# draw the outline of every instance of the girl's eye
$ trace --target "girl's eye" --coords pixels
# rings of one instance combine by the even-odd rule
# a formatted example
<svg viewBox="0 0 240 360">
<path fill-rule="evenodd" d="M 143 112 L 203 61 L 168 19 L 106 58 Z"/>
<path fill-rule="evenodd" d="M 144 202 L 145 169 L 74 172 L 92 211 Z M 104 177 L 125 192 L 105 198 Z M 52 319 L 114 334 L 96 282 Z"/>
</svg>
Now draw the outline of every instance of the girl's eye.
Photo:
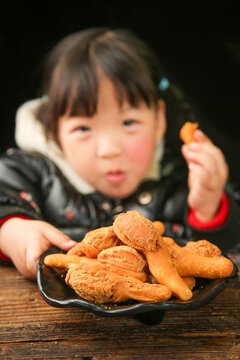
<svg viewBox="0 0 240 360">
<path fill-rule="evenodd" d="M 86 132 L 90 131 L 90 127 L 86 126 L 79 126 L 74 130 L 77 131 L 82 132 Z"/>
<path fill-rule="evenodd" d="M 136 124 L 136 120 L 128 119 L 130 120 L 125 120 L 123 123 L 124 126 L 131 126 L 135 124 Z"/>
</svg>

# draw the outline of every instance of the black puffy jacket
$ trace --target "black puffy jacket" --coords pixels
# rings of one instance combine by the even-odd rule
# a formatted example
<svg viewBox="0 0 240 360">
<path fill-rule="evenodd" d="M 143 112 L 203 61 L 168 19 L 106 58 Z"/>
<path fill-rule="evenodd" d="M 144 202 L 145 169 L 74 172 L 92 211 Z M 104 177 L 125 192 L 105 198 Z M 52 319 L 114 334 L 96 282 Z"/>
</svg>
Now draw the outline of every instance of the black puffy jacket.
<svg viewBox="0 0 240 360">
<path fill-rule="evenodd" d="M 118 213 L 135 209 L 151 220 L 160 220 L 165 223 L 166 235 L 176 238 L 182 238 L 190 240 L 207 239 L 214 242 L 223 250 L 236 250 L 240 243 L 240 214 L 239 209 L 232 196 L 228 194 L 230 202 L 230 212 L 224 225 L 211 231 L 198 231 L 187 224 L 187 215 L 188 209 L 186 201 L 187 196 L 186 179 L 186 169 L 180 161 L 171 161 L 171 165 L 167 161 L 163 168 L 161 180 L 155 181 L 151 180 L 143 182 L 134 194 L 122 200 L 109 198 L 97 192 L 85 195 L 76 190 L 62 174 L 55 164 L 44 156 L 36 153 L 28 153 L 18 149 L 11 149 L 8 153 L 1 156 L 0 163 L 0 219 L 10 215 L 19 214 L 25 215 L 33 219 L 44 220 L 52 224 L 75 240 L 80 241 L 86 232 L 99 227 L 111 225 L 114 219 Z"/>
</svg>

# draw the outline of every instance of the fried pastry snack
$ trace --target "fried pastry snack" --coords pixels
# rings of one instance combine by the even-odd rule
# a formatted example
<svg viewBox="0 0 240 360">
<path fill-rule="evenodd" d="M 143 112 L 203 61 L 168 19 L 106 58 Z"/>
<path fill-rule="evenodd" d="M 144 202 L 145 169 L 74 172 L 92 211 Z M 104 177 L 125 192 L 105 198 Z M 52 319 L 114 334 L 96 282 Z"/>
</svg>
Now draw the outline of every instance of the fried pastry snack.
<svg viewBox="0 0 240 360">
<path fill-rule="evenodd" d="M 194 133 L 195 131 L 198 127 L 198 123 L 189 122 L 185 122 L 183 126 L 181 127 L 179 135 L 180 139 L 186 144 L 188 144 L 194 141 L 195 141 Z"/>
<path fill-rule="evenodd" d="M 76 266 L 69 269 L 65 280 L 67 284 L 71 286 L 81 297 L 90 301 L 101 303 L 118 302 L 124 301 L 128 299 L 133 299 L 146 302 L 159 301 L 168 300 L 171 296 L 171 291 L 165 286 L 158 284 L 154 284 L 144 283 L 139 280 L 126 276 L 121 276 L 113 272 L 104 270 L 96 271 L 93 269 L 87 271 L 80 266 Z"/>
<path fill-rule="evenodd" d="M 94 269 L 95 271 L 104 270 L 110 271 L 118 274 L 123 276 L 127 276 L 135 278 L 144 282 L 147 280 L 147 275 L 145 271 L 132 268 L 133 269 L 128 269 L 126 265 L 121 267 L 110 263 L 105 262 L 101 262 L 95 258 L 89 258 L 85 256 L 80 256 L 69 254 L 49 254 L 44 259 L 44 264 L 51 267 L 56 268 L 69 269 L 78 265 L 87 271 L 88 270 Z"/>
<path fill-rule="evenodd" d="M 203 256 L 220 256 L 221 254 L 221 250 L 215 245 L 208 241 L 204 239 L 196 241 L 189 241 L 185 246 L 186 249 L 190 250 L 190 251 Z"/>
<path fill-rule="evenodd" d="M 147 279 L 147 273 L 143 270 L 146 265 L 146 261 L 138 251 L 128 246 L 124 245 L 119 245 L 121 246 L 117 246 L 107 249 L 103 250 L 98 256 L 98 261 L 104 266 L 106 270 L 110 270 L 111 271 L 116 272 L 124 276 L 131 276 L 145 282 Z"/>
<path fill-rule="evenodd" d="M 195 278 L 190 276 L 185 276 L 187 277 L 182 277 L 183 280 L 189 288 L 192 291 L 196 284 L 196 280 Z M 158 284 L 158 282 L 155 277 L 154 277 L 151 273 L 149 282 L 153 284 Z"/>
<path fill-rule="evenodd" d="M 194 286 L 195 288 L 196 282 L 196 281 L 194 277 L 190 276 L 185 276 L 187 277 L 182 277 L 183 280 L 189 288 L 191 290 L 193 290 Z"/>
<path fill-rule="evenodd" d="M 163 222 L 159 221 L 153 221 L 154 226 L 156 227 L 160 234 L 161 235 L 163 235 L 165 231 L 165 227 Z"/>
<path fill-rule="evenodd" d="M 138 271 L 142 271 L 146 264 L 146 260 L 143 257 L 138 251 L 133 248 L 126 245 L 119 245 L 121 246 L 117 246 L 101 251 L 101 252 L 98 256 L 98 260 L 102 263 L 106 263 L 121 267 L 129 270 Z"/>
<path fill-rule="evenodd" d="M 156 251 L 158 247 L 159 233 L 151 221 L 147 219 L 141 214 L 135 210 L 132 210 L 118 215 L 113 224 L 113 229 L 115 233 L 122 242 L 127 245 L 141 251 Z"/>
<path fill-rule="evenodd" d="M 133 210 L 119 215 L 115 220 L 113 224 L 113 228 L 119 239 L 124 243 L 142 252 L 146 257 L 149 269 L 158 282 L 167 286 L 171 290 L 173 294 L 183 300 L 187 300 L 192 297 L 192 293 L 177 271 L 173 263 L 169 254 L 168 249 L 159 233 L 159 232 L 151 221 L 147 219 L 137 211 Z"/>
<path fill-rule="evenodd" d="M 228 259 L 224 257 L 218 256 L 204 256 L 193 252 L 186 247 L 187 246 L 182 247 L 176 244 L 176 242 L 172 238 L 164 237 L 162 238 L 168 247 L 172 260 L 178 272 L 182 276 L 186 276 L 201 277 L 211 279 L 221 278 L 228 277 L 232 273 L 233 269 L 233 263 Z"/>
<path fill-rule="evenodd" d="M 76 244 L 73 248 L 69 250 L 68 254 L 73 254 L 78 255 L 80 256 L 85 255 L 89 257 L 97 257 L 99 253 L 103 250 L 120 244 L 120 242 L 113 230 L 112 226 L 108 226 L 110 227 L 104 227 L 93 230 L 88 232 L 80 243 Z"/>
<path fill-rule="evenodd" d="M 92 259 L 87 258 L 84 256 L 81 257 L 77 255 L 73 254 L 70 254 L 59 253 L 55 254 L 50 254 L 44 257 L 44 264 L 48 266 L 53 267 L 59 268 L 68 269 L 75 266 L 79 264 L 83 265 L 86 261 L 88 262 L 92 260 Z"/>
</svg>

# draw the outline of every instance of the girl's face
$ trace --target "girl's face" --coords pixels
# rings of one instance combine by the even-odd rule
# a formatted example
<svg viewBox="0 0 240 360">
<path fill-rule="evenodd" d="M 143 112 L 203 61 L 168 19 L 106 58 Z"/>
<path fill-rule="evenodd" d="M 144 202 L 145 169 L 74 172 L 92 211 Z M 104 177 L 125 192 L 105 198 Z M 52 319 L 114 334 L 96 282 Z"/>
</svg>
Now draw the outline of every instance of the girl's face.
<svg viewBox="0 0 240 360">
<path fill-rule="evenodd" d="M 164 105 L 160 100 L 158 111 L 147 107 L 143 101 L 137 108 L 132 107 L 128 102 L 123 102 L 121 107 L 116 97 L 115 89 L 112 83 L 106 76 L 102 75 L 99 82 L 98 104 L 96 113 L 90 117 L 79 116 L 69 117 L 61 117 L 59 123 L 58 135 L 60 144 L 65 157 L 77 174 L 98 191 L 110 197 L 118 198 L 122 198 L 127 196 L 134 192 L 137 188 L 149 169 L 154 152 L 157 144 L 164 134 L 165 130 L 165 116 Z"/>
</svg>

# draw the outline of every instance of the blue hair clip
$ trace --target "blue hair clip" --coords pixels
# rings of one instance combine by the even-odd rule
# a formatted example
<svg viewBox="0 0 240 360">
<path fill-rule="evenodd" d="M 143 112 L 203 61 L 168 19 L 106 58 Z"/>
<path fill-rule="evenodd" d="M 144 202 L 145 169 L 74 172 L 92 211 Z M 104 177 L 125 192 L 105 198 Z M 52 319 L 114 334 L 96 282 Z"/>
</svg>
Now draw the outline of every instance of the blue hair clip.
<svg viewBox="0 0 240 360">
<path fill-rule="evenodd" d="M 43 103 L 47 102 L 48 100 L 48 95 L 44 94 L 41 99 Z"/>
<path fill-rule="evenodd" d="M 158 86 L 159 90 L 164 91 L 168 89 L 166 88 L 168 88 L 170 84 L 168 79 L 165 77 L 163 77 L 160 82 Z"/>
</svg>

